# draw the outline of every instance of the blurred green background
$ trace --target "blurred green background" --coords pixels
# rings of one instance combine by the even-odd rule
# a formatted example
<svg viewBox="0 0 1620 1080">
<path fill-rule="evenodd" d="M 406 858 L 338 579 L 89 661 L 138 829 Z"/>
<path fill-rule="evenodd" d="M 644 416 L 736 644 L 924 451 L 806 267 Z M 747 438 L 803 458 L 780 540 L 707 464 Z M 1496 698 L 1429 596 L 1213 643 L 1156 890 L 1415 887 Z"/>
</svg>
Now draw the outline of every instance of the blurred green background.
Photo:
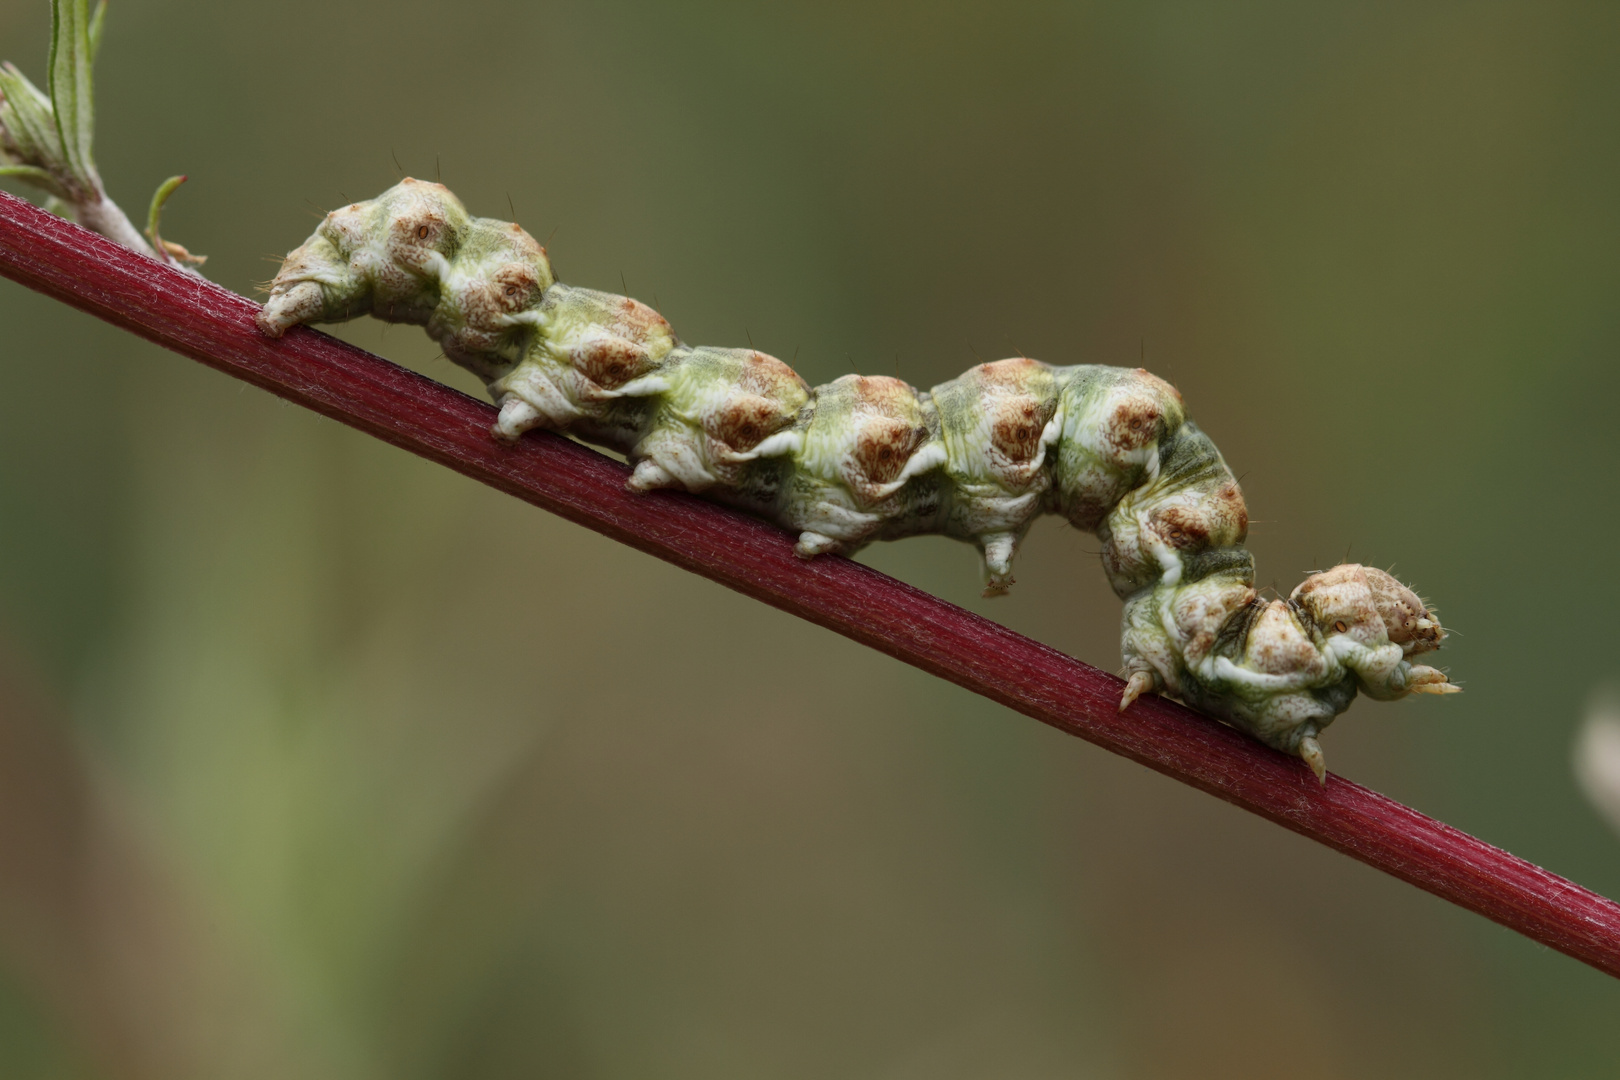
<svg viewBox="0 0 1620 1080">
<path fill-rule="evenodd" d="M 1620 985 L 1586 967 L 1203 795 L 17 288 L 0 282 L 0 670 L 0 1076 L 53 1078 L 1600 1077 L 1620 1070 Z M 1570 781 L 1570 737 L 1592 686 L 1620 674 L 1616 390 L 1620 383 L 1620 8 L 1598 4 L 636 4 L 118 0 L 98 68 L 99 162 L 115 196 L 134 213 L 165 175 L 189 172 L 163 231 L 210 258 L 208 276 L 246 293 L 334 206 L 412 175 L 444 178 L 476 213 L 515 218 L 545 240 L 563 279 L 655 300 L 689 342 L 759 345 L 821 382 L 853 369 L 928 385 L 1001 355 L 1146 366 L 1175 382 L 1244 482 L 1261 579 L 1281 589 L 1344 557 L 1397 569 L 1460 631 L 1443 655 L 1466 695 L 1352 709 L 1324 740 L 1333 769 L 1600 891 L 1620 896 L 1620 849 Z M 1087 537 L 1048 520 L 1032 534 L 1012 597 L 982 602 L 971 550 L 931 538 L 871 550 L 870 563 L 1100 666 L 1117 668 L 1118 611 Z M 0 52 L 42 83 L 49 4 L 5 0 Z M 342 335 L 475 392 L 417 330 L 356 323 Z"/>
</svg>

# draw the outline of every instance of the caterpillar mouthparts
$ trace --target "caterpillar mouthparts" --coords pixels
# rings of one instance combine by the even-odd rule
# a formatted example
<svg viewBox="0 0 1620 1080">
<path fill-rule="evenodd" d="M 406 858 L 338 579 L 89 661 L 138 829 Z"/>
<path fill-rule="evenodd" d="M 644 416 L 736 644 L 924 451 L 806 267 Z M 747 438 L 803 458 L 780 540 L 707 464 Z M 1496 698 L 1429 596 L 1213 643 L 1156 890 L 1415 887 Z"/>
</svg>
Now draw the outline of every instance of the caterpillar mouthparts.
<svg viewBox="0 0 1620 1080">
<path fill-rule="evenodd" d="M 1145 370 L 1089 365 L 1054 367 L 1022 356 L 984 364 L 921 393 L 896 377 L 848 375 L 812 389 L 785 363 L 758 350 L 685 345 L 662 316 L 634 299 L 558 283 L 542 246 L 515 224 L 471 216 L 447 187 L 410 178 L 374 199 L 335 210 L 285 262 L 256 321 L 271 338 L 298 324 L 339 321 L 363 314 L 423 326 L 450 359 L 483 378 L 501 411 L 492 434 L 508 442 L 539 426 L 627 454 L 632 489 L 680 488 L 748 510 L 795 532 L 800 556 L 853 552 L 872 542 L 935 532 L 975 544 L 983 556 L 986 596 L 1009 589 L 1016 549 L 1037 517 L 1052 512 L 1100 538 L 1108 581 L 1124 602 L 1122 646 L 1127 681 L 1121 712 L 1145 691 L 1165 693 L 1305 761 L 1323 784 L 1327 775 L 1318 736 L 1361 690 L 1377 700 L 1459 691 L 1442 672 L 1409 659 L 1439 647 L 1446 632 L 1414 592 L 1383 571 L 1349 563 L 1310 576 L 1286 600 L 1257 597 L 1242 490 L 1211 440 L 1186 417 L 1179 392 Z"/>
</svg>

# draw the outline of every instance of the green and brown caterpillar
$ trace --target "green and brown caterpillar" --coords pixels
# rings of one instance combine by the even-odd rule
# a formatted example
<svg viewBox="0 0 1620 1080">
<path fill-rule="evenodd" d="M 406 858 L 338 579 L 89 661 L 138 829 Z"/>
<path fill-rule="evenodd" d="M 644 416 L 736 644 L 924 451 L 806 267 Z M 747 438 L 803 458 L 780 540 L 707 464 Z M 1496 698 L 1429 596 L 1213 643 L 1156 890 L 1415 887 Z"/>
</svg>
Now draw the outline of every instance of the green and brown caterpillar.
<svg viewBox="0 0 1620 1080">
<path fill-rule="evenodd" d="M 1285 600 L 1257 596 L 1252 557 L 1244 548 L 1248 519 L 1239 485 L 1208 436 L 1187 419 L 1179 392 L 1147 371 L 1092 365 L 1054 367 L 1022 356 L 986 364 L 924 392 L 892 377 L 847 376 L 812 389 L 784 362 L 756 350 L 685 345 L 662 316 L 634 299 L 563 284 L 555 279 L 544 248 L 517 225 L 472 216 L 443 185 L 407 179 L 378 198 L 333 211 L 280 269 L 257 323 L 272 338 L 299 324 L 340 321 L 364 314 L 423 326 L 450 359 L 483 378 L 501 411 L 492 433 L 506 441 L 538 426 L 615 449 L 633 464 L 632 489 L 681 488 L 743 508 L 795 532 L 800 556 L 854 552 L 870 542 L 936 532 L 973 543 L 983 555 L 987 595 L 1009 588 L 1016 549 L 1036 518 L 1052 512 L 1102 539 L 1105 572 L 1123 602 L 1124 709 L 1145 690 L 1167 693 L 1304 761 L 1325 780 L 1319 734 L 1362 690 L 1377 699 L 1457 691 L 1442 672 L 1409 659 L 1438 647 L 1446 634 L 1424 602 L 1386 572 L 1350 563 L 1311 576 Z"/>
</svg>

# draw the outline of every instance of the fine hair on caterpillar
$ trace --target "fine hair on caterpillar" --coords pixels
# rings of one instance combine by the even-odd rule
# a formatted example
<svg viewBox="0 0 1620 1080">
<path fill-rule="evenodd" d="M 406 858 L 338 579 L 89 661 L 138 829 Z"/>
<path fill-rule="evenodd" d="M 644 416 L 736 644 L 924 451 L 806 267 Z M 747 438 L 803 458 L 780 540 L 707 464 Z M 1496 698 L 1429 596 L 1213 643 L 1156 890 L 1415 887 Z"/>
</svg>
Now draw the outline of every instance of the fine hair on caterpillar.
<svg viewBox="0 0 1620 1080">
<path fill-rule="evenodd" d="M 1446 637 L 1437 617 L 1417 595 L 1383 570 L 1347 563 L 1309 577 L 1286 598 L 1262 599 L 1255 590 L 1253 558 L 1244 547 L 1249 520 L 1239 484 L 1209 437 L 1188 419 L 1179 391 L 1145 370 L 1093 365 L 1053 366 L 1022 356 L 985 363 L 924 392 L 892 376 L 848 376 L 811 388 L 787 364 L 757 349 L 687 345 L 657 311 L 638 300 L 558 282 L 543 247 L 516 224 L 472 216 L 446 187 L 408 178 L 375 199 L 333 210 L 304 244 L 287 256 L 257 323 L 272 338 L 299 324 L 339 321 L 363 314 L 424 327 L 448 358 L 482 378 L 501 411 L 492 434 L 509 442 L 536 426 L 611 448 L 629 458 L 633 490 L 680 488 L 763 516 L 796 534 L 801 557 L 853 552 L 873 541 L 936 533 L 973 543 L 982 555 L 987 596 L 1009 589 L 1016 550 L 1037 516 L 1053 513 L 1101 539 L 1104 570 L 1124 605 L 1122 645 L 1127 683 L 1120 710 L 1148 690 L 1169 694 L 1304 761 L 1325 781 L 1319 734 L 1362 691 L 1380 700 L 1457 690 L 1438 669 L 1410 662 Z"/>
</svg>

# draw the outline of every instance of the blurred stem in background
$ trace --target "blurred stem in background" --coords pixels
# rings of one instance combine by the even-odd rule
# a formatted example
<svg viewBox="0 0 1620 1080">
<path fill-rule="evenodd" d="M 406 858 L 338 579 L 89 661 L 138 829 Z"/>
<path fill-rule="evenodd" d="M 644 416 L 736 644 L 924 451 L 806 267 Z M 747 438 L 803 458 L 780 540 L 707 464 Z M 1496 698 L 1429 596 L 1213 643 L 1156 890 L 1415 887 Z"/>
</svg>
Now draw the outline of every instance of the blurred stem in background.
<svg viewBox="0 0 1620 1080">
<path fill-rule="evenodd" d="M 62 713 L 0 635 L 0 950 L 10 967 L 72 1033 L 101 1075 L 116 1080 L 177 1080 L 194 1077 L 320 1075 L 306 1068 L 294 1071 L 257 979 L 231 961 L 196 898 L 132 822 L 141 820 L 133 805 L 68 726 Z"/>
</svg>

